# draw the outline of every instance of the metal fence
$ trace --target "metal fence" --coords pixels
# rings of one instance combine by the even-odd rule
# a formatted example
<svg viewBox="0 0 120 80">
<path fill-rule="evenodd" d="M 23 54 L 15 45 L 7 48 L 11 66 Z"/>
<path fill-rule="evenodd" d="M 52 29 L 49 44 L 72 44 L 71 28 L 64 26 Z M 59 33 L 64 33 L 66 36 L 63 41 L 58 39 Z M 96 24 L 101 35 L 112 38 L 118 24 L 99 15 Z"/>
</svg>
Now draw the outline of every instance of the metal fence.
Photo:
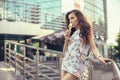
<svg viewBox="0 0 120 80">
<path fill-rule="evenodd" d="M 51 50 L 42 48 L 36 48 L 32 46 L 27 45 L 14 42 L 10 41 L 6 41 L 8 42 L 5 42 L 5 52 L 4 56 L 5 65 L 9 64 L 9 68 L 11 66 L 13 66 L 15 69 L 14 73 L 16 77 L 17 73 L 18 70 L 21 74 L 22 78 L 22 80 L 60 80 L 60 72 L 61 74 L 60 70 L 62 59 L 62 52 L 56 51 Z M 115 62 L 111 62 L 106 66 L 102 65 L 98 62 L 92 61 L 91 63 L 90 61 L 89 76 L 89 80 L 108 80 L 110 79 L 106 79 L 107 75 L 112 76 L 110 80 L 120 80 L 120 71 L 118 67 Z M 34 58 L 35 59 L 30 59 L 30 58 L 26 56 L 26 49 L 27 47 L 33 49 L 34 49 L 34 56 L 33 54 Z M 17 52 L 17 45 L 18 45 L 22 46 L 22 50 L 24 50 L 20 53 Z M 45 54 L 44 56 L 40 56 L 42 50 Z M 10 45 L 14 45 L 14 46 L 13 50 L 11 47 L 13 47 Z"/>
</svg>

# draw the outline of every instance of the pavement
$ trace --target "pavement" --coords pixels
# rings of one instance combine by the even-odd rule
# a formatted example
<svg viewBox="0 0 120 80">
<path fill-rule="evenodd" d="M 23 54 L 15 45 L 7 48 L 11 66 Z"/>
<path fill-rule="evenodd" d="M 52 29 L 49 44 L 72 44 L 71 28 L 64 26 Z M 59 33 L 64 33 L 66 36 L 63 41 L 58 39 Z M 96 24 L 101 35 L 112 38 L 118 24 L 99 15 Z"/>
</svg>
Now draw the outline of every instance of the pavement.
<svg viewBox="0 0 120 80">
<path fill-rule="evenodd" d="M 0 62 L 0 80 L 16 80 L 15 77 L 15 73 L 14 74 L 14 75 L 10 72 L 16 72 L 14 71 L 16 70 L 12 67 L 8 67 L 8 65 L 6 66 L 5 67 L 4 62 Z M 93 73 L 93 79 L 96 80 L 113 80 L 113 76 L 114 78 L 112 71 L 113 70 L 108 71 L 94 70 Z M 20 76 L 19 80 L 23 80 Z M 107 68 L 108 70 L 108 67 Z M 18 79 L 18 78 L 17 77 L 17 79 Z"/>
<path fill-rule="evenodd" d="M 0 62 L 0 80 L 15 80 L 15 78 L 11 75 L 10 71 L 14 71 L 14 68 L 11 67 L 9 68 L 4 65 L 4 62 Z"/>
<path fill-rule="evenodd" d="M 113 80 L 114 77 L 112 72 L 104 72 L 100 70 L 96 70 L 95 72 L 94 70 L 93 76 L 93 80 Z"/>
</svg>

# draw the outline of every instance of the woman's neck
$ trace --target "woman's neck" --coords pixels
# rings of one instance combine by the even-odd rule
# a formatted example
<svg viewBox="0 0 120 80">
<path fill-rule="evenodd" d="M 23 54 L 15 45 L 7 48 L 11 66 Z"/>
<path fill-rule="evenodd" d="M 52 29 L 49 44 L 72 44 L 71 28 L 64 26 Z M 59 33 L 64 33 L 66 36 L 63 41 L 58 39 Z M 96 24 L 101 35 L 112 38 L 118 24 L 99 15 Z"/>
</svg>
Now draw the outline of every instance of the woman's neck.
<svg viewBox="0 0 120 80">
<path fill-rule="evenodd" d="M 78 26 L 75 28 L 76 30 L 80 29 L 80 26 Z"/>
</svg>

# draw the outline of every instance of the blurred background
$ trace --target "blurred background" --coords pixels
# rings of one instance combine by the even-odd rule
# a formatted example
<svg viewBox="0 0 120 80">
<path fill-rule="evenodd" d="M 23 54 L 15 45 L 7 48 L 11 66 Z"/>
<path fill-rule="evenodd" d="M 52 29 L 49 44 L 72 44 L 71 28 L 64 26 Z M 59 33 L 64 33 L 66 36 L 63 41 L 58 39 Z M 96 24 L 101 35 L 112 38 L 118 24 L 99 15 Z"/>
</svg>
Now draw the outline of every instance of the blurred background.
<svg viewBox="0 0 120 80">
<path fill-rule="evenodd" d="M 91 23 L 92 23 L 94 31 L 95 40 L 98 45 L 99 49 L 104 56 L 108 57 L 109 53 L 110 55 L 114 52 L 115 53 L 119 50 L 115 50 L 111 53 L 108 52 L 109 48 L 111 49 L 111 47 L 114 48 L 114 46 L 118 44 L 116 40 L 117 40 L 119 33 L 120 29 L 119 16 L 120 11 L 119 8 L 118 10 L 120 1 L 118 0 L 112 1 L 114 0 L 107 0 L 109 1 L 103 0 L 72 0 L 68 2 L 67 0 L 21 0 L 0 0 L 0 41 L 1 43 L 5 41 L 3 40 L 25 40 L 28 38 L 32 38 L 34 43 L 34 41 L 38 41 L 43 43 L 47 43 L 47 45 L 57 45 L 61 48 L 57 50 L 60 51 L 62 51 L 63 41 L 64 40 L 63 35 L 65 27 L 65 15 L 68 11 L 73 9 L 77 9 L 83 12 L 88 18 Z M 52 37 L 51 35 L 52 33 Z"/>
<path fill-rule="evenodd" d="M 58 57 L 57 55 L 62 52 L 63 47 L 64 43 L 64 37 L 63 35 L 65 31 L 65 14 L 69 11 L 75 9 L 79 10 L 84 13 L 84 14 L 92 25 L 94 33 L 95 41 L 96 44 L 100 52 L 104 57 L 108 57 L 112 59 L 117 63 L 118 63 L 119 69 L 115 67 L 115 70 L 120 69 L 120 17 L 120 0 L 0 0 L 0 61 L 7 61 L 10 63 L 11 59 L 12 59 L 9 55 L 17 51 L 18 47 L 15 46 L 17 45 L 24 46 L 21 50 L 20 51 L 22 57 L 24 58 L 25 56 L 22 51 L 23 49 L 24 51 L 24 47 L 26 48 L 26 54 L 28 53 L 27 52 L 31 51 L 30 53 L 31 55 L 25 55 L 28 57 L 34 60 L 36 60 L 36 64 L 38 59 L 36 59 L 37 55 L 38 51 L 40 56 L 40 61 L 48 61 L 48 63 L 51 63 L 49 61 L 57 61 Z M 94 77 L 92 73 L 91 74 L 94 80 L 99 79 L 97 78 L 100 77 L 100 80 L 113 80 L 105 77 L 109 75 L 114 75 L 111 73 L 117 74 L 110 70 L 113 69 L 112 65 L 106 69 L 104 66 L 99 66 L 99 64 L 94 64 L 95 68 Z M 106 70 L 107 70 L 105 75 L 101 73 Z M 55 80 L 59 80 L 60 79 L 60 75 L 58 75 L 59 79 L 55 79 Z M 13 61 L 15 61 L 17 57 L 14 57 Z M 27 47 L 34 48 L 32 49 L 27 49 Z M 100 68 L 104 69 L 102 70 L 104 71 L 99 71 Z M 21 58 L 21 61 L 26 61 Z M 96 73 L 98 74 L 96 78 L 95 79 Z M 58 53 L 56 54 L 54 56 L 54 53 Z M 42 48 L 43 49 L 38 49 L 38 48 Z M 58 51 L 59 52 L 54 52 L 54 51 Z M 5 58 L 8 57 L 9 59 Z M 103 76 L 98 76 L 100 75 L 99 74 Z M 113 78 L 116 80 L 118 79 Z M 50 64 L 49 65 L 46 66 L 50 66 Z M 38 64 L 37 67 L 39 67 Z M 13 41 L 11 42 L 8 41 Z M 16 55 L 15 53 L 14 56 Z M 29 60 L 28 58 L 27 61 Z M 58 69 L 58 64 L 57 67 Z M 47 78 L 49 77 L 48 75 Z"/>
</svg>

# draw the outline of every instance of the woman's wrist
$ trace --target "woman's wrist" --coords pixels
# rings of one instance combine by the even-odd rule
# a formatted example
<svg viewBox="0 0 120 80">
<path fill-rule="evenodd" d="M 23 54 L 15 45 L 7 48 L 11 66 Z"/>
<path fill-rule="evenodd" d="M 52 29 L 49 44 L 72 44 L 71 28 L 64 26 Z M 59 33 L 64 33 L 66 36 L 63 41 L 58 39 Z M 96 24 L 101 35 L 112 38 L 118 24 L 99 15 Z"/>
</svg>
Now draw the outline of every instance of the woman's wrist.
<svg viewBox="0 0 120 80">
<path fill-rule="evenodd" d="M 69 37 L 68 39 L 65 39 L 64 43 L 65 41 L 65 43 L 69 41 Z"/>
<path fill-rule="evenodd" d="M 98 61 L 101 57 L 102 59 L 102 55 L 100 54 L 98 54 L 97 57 Z"/>
</svg>

